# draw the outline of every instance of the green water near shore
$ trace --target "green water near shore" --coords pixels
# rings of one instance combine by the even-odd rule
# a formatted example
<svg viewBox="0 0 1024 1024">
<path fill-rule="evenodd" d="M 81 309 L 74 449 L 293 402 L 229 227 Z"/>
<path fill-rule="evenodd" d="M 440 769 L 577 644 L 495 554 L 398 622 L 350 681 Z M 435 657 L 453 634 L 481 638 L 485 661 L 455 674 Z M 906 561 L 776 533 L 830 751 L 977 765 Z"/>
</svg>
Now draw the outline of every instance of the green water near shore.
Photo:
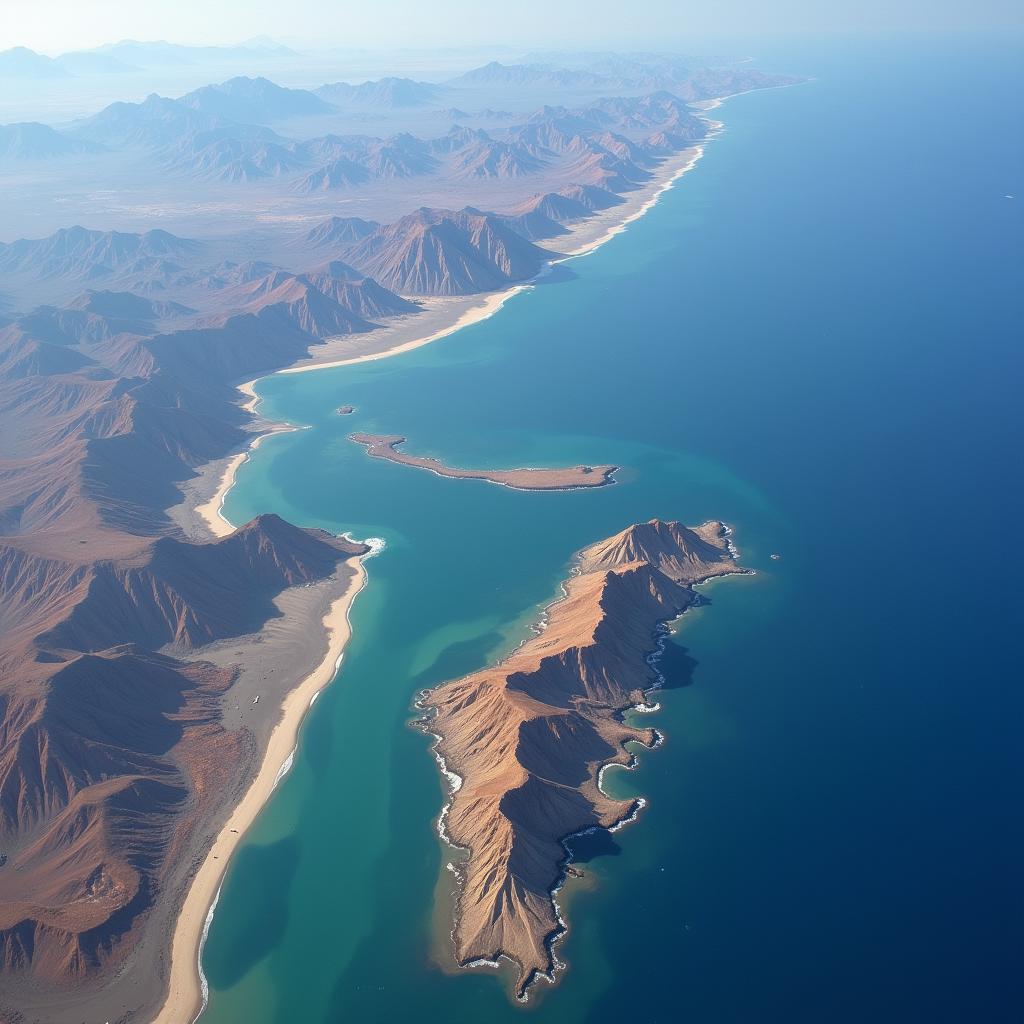
<svg viewBox="0 0 1024 1024">
<path fill-rule="evenodd" d="M 503 1020 L 756 1022 L 1012 1020 L 1022 917 L 1009 912 L 1024 839 L 1005 811 L 1022 776 L 1016 726 L 1023 719 L 1010 651 L 1006 570 L 962 537 L 996 537 L 1001 509 L 1020 498 L 1020 481 L 1006 476 L 1021 423 L 1014 385 L 1022 366 L 1008 326 L 1021 320 L 1011 244 L 1017 229 L 994 171 L 1020 155 L 1001 131 L 1017 71 L 997 46 L 970 65 L 971 101 L 949 83 L 964 54 L 906 53 L 784 65 L 821 76 L 809 87 L 738 97 L 720 112 L 729 130 L 648 216 L 590 256 L 569 263 L 489 320 L 400 358 L 261 381 L 262 413 L 312 428 L 269 438 L 240 472 L 225 509 L 234 523 L 271 510 L 299 524 L 386 539 L 352 612 L 353 635 L 340 674 L 306 719 L 294 765 L 231 864 L 203 958 L 212 996 L 204 1023 Z M 575 845 L 587 879 L 569 884 L 560 899 L 570 921 L 558 987 L 538 986 L 527 1010 L 513 1004 L 495 972 L 447 972 L 439 967 L 435 894 L 448 856 L 435 832 L 444 792 L 426 737 L 409 726 L 418 691 L 486 664 L 523 638 L 581 546 L 652 516 L 733 523 L 743 562 L 757 573 L 709 585 L 710 604 L 685 615 L 674 641 L 672 682 L 652 723 L 667 739 L 632 772 L 610 772 L 606 788 L 650 800 L 637 824 Z M 451 479 L 369 458 L 347 433 L 404 433 L 410 451 L 472 468 L 614 462 L 624 467 L 615 487 L 564 493 L 529 493 Z M 883 161 L 863 159 L 881 110 L 906 128 Z M 950 117 L 964 135 L 956 167 L 944 160 Z M 936 196 L 958 196 L 937 218 Z"/>
</svg>

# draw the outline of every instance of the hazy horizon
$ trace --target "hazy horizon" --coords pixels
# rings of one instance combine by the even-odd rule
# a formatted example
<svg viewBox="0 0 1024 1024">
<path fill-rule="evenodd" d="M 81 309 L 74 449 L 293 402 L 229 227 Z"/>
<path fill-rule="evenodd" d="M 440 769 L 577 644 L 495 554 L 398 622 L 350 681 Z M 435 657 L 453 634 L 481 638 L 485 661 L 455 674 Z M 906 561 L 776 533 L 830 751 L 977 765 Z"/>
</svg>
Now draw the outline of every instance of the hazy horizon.
<svg viewBox="0 0 1024 1024">
<path fill-rule="evenodd" d="M 540 0 L 522 0 L 498 30 L 491 12 L 468 0 L 448 2 L 442 17 L 437 10 L 403 0 L 387 0 L 373 5 L 331 4 L 324 0 L 294 0 L 285 6 L 267 1 L 224 0 L 214 6 L 199 0 L 181 0 L 173 5 L 140 5 L 129 0 L 51 0 L 42 6 L 31 0 L 7 0 L 6 16 L 0 26 L 0 50 L 20 45 L 51 56 L 74 50 L 89 49 L 127 39 L 150 41 L 162 40 L 185 45 L 234 45 L 264 35 L 286 45 L 308 49 L 446 49 L 474 47 L 538 48 L 568 46 L 677 48 L 732 36 L 742 39 L 761 34 L 1024 31 L 1024 7 L 1012 0 L 986 0 L 968 6 L 953 0 L 889 2 L 870 0 L 854 5 L 820 5 L 801 0 L 783 0 L 768 10 L 754 0 L 680 4 L 671 0 L 649 0 L 641 16 L 618 2 L 570 0 L 555 7 Z"/>
</svg>

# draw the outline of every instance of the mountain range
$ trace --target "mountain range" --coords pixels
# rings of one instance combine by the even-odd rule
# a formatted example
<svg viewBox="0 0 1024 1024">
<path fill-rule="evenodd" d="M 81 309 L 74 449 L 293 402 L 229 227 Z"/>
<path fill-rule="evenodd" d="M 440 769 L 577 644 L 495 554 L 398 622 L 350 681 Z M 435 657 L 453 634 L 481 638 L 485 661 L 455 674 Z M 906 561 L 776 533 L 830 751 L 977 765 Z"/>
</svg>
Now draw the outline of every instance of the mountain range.
<svg viewBox="0 0 1024 1024">
<path fill-rule="evenodd" d="M 707 129 L 679 97 L 664 90 L 636 97 L 597 100 L 581 108 L 543 107 L 496 135 L 456 124 L 441 137 L 423 140 L 406 132 L 383 138 L 361 135 L 322 135 L 298 141 L 278 134 L 267 123 L 332 117 L 337 108 L 322 95 L 337 95 L 338 85 L 314 91 L 283 88 L 265 78 L 237 77 L 172 99 L 153 94 L 138 103 L 116 102 L 59 132 L 40 124 L 0 125 L 0 158 L 56 159 L 78 153 L 129 150 L 146 150 L 159 167 L 199 180 L 242 184 L 283 177 L 294 195 L 353 189 L 372 181 L 434 175 L 451 179 L 512 179 L 555 170 L 578 183 L 623 191 L 646 179 L 645 170 L 665 155 L 703 137 Z M 395 89 L 423 85 L 396 78 L 350 87 L 369 96 L 394 96 Z"/>
<path fill-rule="evenodd" d="M 331 113 L 335 107 L 308 90 L 283 88 L 263 77 L 251 78 L 240 76 L 219 84 L 206 86 L 180 97 L 178 102 L 187 107 L 225 120 L 245 123 L 260 124 L 297 117 Z"/>
<path fill-rule="evenodd" d="M 17 78 L 36 79 L 69 77 L 69 71 L 58 61 L 24 47 L 18 46 L 0 52 L 0 78 Z"/>
<path fill-rule="evenodd" d="M 460 88 L 496 88 L 519 87 L 588 88 L 603 88 L 614 84 L 609 78 L 584 70 L 575 70 L 551 67 L 543 65 L 508 65 L 493 61 L 485 65 L 467 72 L 447 82 L 449 86 Z"/>
<path fill-rule="evenodd" d="M 125 40 L 88 50 L 71 51 L 52 58 L 19 45 L 0 53 L 0 78 L 35 79 L 138 73 L 147 69 L 162 69 L 235 63 L 260 63 L 298 57 L 295 51 L 269 40 L 256 39 L 235 47 L 196 47 L 157 41 L 144 42 L 133 40 Z"/>
<path fill-rule="evenodd" d="M 319 97 L 339 107 L 354 106 L 378 107 L 391 109 L 423 106 L 437 102 L 443 96 L 443 89 L 435 85 L 406 78 L 388 77 L 375 81 L 369 81 L 356 85 L 340 82 L 323 85 L 314 91 Z"/>
</svg>

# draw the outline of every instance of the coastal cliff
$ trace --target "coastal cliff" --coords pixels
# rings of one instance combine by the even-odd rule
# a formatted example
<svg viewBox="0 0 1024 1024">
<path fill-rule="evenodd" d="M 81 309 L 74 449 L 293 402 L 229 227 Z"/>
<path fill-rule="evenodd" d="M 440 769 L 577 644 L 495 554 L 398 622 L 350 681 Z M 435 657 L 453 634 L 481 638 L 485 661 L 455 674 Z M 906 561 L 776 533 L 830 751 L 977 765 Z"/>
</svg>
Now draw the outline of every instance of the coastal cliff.
<svg viewBox="0 0 1024 1024">
<path fill-rule="evenodd" d="M 694 528 L 652 519 L 582 550 L 564 587 L 564 597 L 549 608 L 543 628 L 501 663 L 427 692 L 420 703 L 433 712 L 424 725 L 438 738 L 435 750 L 446 772 L 458 777 L 441 825 L 449 842 L 469 853 L 459 864 L 453 937 L 458 964 L 496 963 L 503 956 L 517 965 L 516 996 L 521 999 L 537 976 L 554 977 L 553 941 L 565 928 L 552 897 L 568 857 L 562 840 L 589 828 L 611 828 L 636 814 L 639 801 L 611 799 L 602 792 L 598 778 L 604 765 L 630 763 L 629 741 L 653 747 L 658 734 L 624 724 L 623 712 L 644 701 L 644 692 L 659 681 L 655 660 L 659 628 L 699 600 L 693 586 L 714 577 L 739 572 L 723 524 L 713 521 Z"/>
</svg>

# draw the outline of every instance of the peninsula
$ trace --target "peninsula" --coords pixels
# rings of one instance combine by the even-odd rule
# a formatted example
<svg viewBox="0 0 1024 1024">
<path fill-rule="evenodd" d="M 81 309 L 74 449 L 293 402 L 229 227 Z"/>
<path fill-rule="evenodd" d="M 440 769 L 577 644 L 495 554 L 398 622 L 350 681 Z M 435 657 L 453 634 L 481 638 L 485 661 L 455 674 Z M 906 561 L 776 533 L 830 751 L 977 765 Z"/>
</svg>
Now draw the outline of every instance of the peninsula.
<svg viewBox="0 0 1024 1024">
<path fill-rule="evenodd" d="M 505 470 L 474 470 L 446 466 L 437 459 L 410 455 L 396 449 L 408 439 L 400 435 L 375 435 L 364 433 L 354 433 L 349 436 L 352 441 L 365 446 L 368 455 L 411 467 L 425 469 L 440 476 L 457 479 L 474 479 L 522 490 L 565 490 L 605 486 L 614 482 L 613 474 L 618 467 L 613 465 L 581 465 L 563 468 L 521 468 Z"/>
<path fill-rule="evenodd" d="M 566 928 L 553 897 L 568 871 L 565 838 L 591 828 L 611 829 L 633 818 L 643 801 L 610 799 L 600 788 L 601 771 L 608 765 L 633 763 L 625 744 L 656 745 L 657 732 L 625 724 L 624 713 L 645 701 L 645 692 L 659 683 L 656 659 L 660 630 L 698 600 L 694 586 L 714 577 L 744 572 L 735 561 L 724 524 L 712 521 L 691 529 L 678 523 L 650 520 L 580 551 L 561 598 L 548 608 L 544 627 L 502 662 L 424 693 L 419 704 L 429 711 L 423 727 L 436 736 L 435 753 L 452 786 L 451 799 L 441 818 L 442 836 L 466 854 L 454 867 L 457 883 L 453 937 L 457 962 L 463 966 L 497 965 L 502 957 L 516 964 L 515 996 L 521 1000 L 539 975 L 554 981 L 554 943 Z"/>
</svg>

